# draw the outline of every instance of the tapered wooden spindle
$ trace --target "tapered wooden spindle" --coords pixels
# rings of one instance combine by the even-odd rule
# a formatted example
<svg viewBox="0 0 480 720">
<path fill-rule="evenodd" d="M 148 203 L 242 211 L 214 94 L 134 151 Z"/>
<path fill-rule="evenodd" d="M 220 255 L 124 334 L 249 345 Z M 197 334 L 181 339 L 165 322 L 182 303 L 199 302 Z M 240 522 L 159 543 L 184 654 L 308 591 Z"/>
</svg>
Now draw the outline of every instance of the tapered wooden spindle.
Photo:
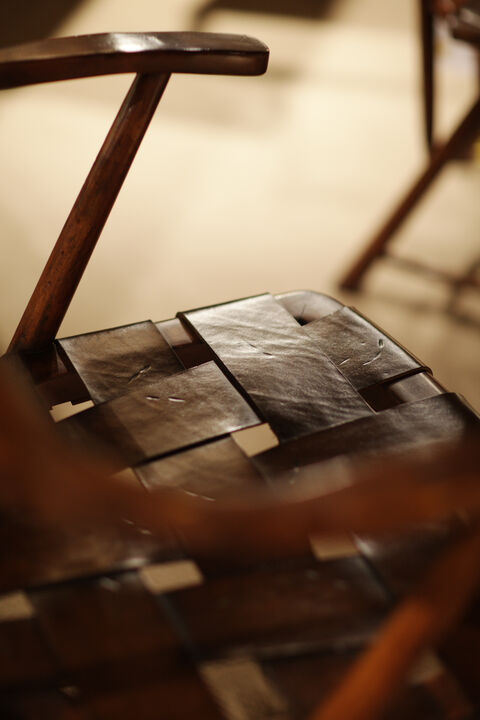
<svg viewBox="0 0 480 720">
<path fill-rule="evenodd" d="M 118 194 L 170 77 L 167 73 L 156 75 L 140 74 L 136 76 L 74 205 L 43 271 L 10 344 L 9 351 L 35 351 L 46 347 L 54 340 Z"/>
</svg>

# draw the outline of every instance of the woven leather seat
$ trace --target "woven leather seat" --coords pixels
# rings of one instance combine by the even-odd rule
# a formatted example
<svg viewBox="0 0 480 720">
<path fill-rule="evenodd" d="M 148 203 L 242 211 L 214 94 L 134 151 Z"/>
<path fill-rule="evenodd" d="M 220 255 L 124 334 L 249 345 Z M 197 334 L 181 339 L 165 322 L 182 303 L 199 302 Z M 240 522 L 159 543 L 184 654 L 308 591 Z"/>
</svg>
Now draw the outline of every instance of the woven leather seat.
<svg viewBox="0 0 480 720">
<path fill-rule="evenodd" d="M 258 563 L 233 557 L 229 564 L 191 555 L 175 534 L 153 535 L 126 520 L 99 527 L 47 529 L 16 521 L 2 524 L 3 546 L 15 551 L 4 555 L 0 572 L 2 593 L 26 592 L 27 609 L 0 623 L 1 651 L 0 681 L 13 717 L 40 717 L 156 718 L 305 717 L 337 682 L 392 608 L 396 594 L 410 588 L 448 540 L 448 528 L 432 527 L 395 542 L 349 536 L 331 545 L 313 541 L 297 558 Z M 324 296 L 300 291 L 276 297 L 265 295 L 180 314 L 174 321 L 142 323 L 56 341 L 56 349 L 64 363 L 70 386 L 84 386 L 76 401 L 91 399 L 96 405 L 58 423 L 72 442 L 88 448 L 101 444 L 113 454 L 115 469 L 130 466 L 147 491 L 170 486 L 211 503 L 233 492 L 264 486 L 291 487 L 314 467 L 319 492 L 330 471 L 318 472 L 318 462 L 402 451 L 464 436 L 479 423 L 476 415 L 454 394 L 445 392 L 421 363 L 354 311 Z M 467 702 L 456 675 L 436 657 L 390 706 L 387 717 L 444 718 Z M 268 449 L 250 456 L 235 439 L 241 429 L 267 424 L 272 428 Z"/>
</svg>

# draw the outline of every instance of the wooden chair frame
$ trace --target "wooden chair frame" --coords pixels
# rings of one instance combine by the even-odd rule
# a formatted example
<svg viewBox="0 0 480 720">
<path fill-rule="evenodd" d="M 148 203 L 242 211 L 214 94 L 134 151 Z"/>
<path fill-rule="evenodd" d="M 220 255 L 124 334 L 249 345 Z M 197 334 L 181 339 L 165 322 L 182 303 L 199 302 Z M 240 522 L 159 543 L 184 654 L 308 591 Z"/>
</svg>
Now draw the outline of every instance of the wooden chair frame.
<svg viewBox="0 0 480 720">
<path fill-rule="evenodd" d="M 166 33 L 114 33 L 48 40 L 0 50 L 0 89 L 45 82 L 118 73 L 137 73 L 135 78 L 66 222 L 11 342 L 8 350 L 38 350 L 47 346 L 53 341 L 140 144 L 172 73 L 244 75 L 258 75 L 266 72 L 269 51 L 263 43 L 247 37 L 204 33 Z"/>
</svg>

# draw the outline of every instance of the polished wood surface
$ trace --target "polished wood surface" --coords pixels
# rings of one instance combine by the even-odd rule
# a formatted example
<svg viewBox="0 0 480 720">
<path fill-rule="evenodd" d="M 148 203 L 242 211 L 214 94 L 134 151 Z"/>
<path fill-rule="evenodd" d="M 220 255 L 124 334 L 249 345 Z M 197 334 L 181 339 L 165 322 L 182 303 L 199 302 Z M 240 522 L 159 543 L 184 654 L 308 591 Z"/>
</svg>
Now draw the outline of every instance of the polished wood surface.
<svg viewBox="0 0 480 720">
<path fill-rule="evenodd" d="M 264 44 L 247 36 L 188 33 L 128 33 L 106 34 L 53 39 L 0 50 L 0 88 L 46 81 L 123 72 L 137 72 L 136 76 L 56 243 L 9 346 L 9 350 L 39 351 L 48 346 L 54 339 L 146 131 L 172 73 L 176 72 L 255 75 L 265 72 L 268 61 L 268 50 Z"/>
<path fill-rule="evenodd" d="M 0 49 L 0 89 L 35 83 L 119 73 L 156 74 L 189 73 L 238 75 L 259 75 L 266 71 L 268 60 L 268 49 L 261 41 L 245 36 L 209 33 L 181 32 L 152 32 L 148 33 L 107 33 L 64 38 L 51 38 L 26 44 Z"/>
</svg>

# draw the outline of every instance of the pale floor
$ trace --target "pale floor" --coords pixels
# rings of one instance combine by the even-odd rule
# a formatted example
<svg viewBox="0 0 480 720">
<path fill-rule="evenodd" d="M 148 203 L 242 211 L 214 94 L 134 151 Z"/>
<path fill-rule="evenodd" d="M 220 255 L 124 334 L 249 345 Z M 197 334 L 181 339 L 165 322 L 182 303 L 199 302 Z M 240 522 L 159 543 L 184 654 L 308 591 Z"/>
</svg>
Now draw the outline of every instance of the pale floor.
<svg viewBox="0 0 480 720">
<path fill-rule="evenodd" d="M 307 288 L 329 293 L 359 308 L 433 368 L 438 379 L 480 409 L 480 296 L 465 293 L 457 305 L 464 320 L 450 318 L 444 311 L 449 292 L 438 282 L 378 264 L 360 295 L 339 293 L 335 282 L 424 160 L 417 89 L 416 0 L 335 0 L 328 17 L 319 21 L 220 10 L 206 18 L 205 30 L 248 33 L 264 40 L 272 49 L 268 75 L 259 79 L 174 76 L 127 180 L 63 326 L 61 334 L 71 334 L 151 318 L 158 321 L 180 310 L 267 291 Z M 0 344 L 5 347 L 45 259 L 128 86 L 130 78 L 118 77 L 56 84 L 5 92 L 0 96 L 0 227 L 2 246 L 0 324 Z M 451 271 L 467 266 L 480 250 L 480 164 L 452 164 L 397 239 L 398 253 L 429 260 Z M 87 0 L 56 29 L 57 35 L 120 30 L 189 30 L 200 0 Z M 455 46 L 442 44 L 441 128 L 449 128 L 471 99 L 475 88 L 471 57 Z"/>
</svg>

